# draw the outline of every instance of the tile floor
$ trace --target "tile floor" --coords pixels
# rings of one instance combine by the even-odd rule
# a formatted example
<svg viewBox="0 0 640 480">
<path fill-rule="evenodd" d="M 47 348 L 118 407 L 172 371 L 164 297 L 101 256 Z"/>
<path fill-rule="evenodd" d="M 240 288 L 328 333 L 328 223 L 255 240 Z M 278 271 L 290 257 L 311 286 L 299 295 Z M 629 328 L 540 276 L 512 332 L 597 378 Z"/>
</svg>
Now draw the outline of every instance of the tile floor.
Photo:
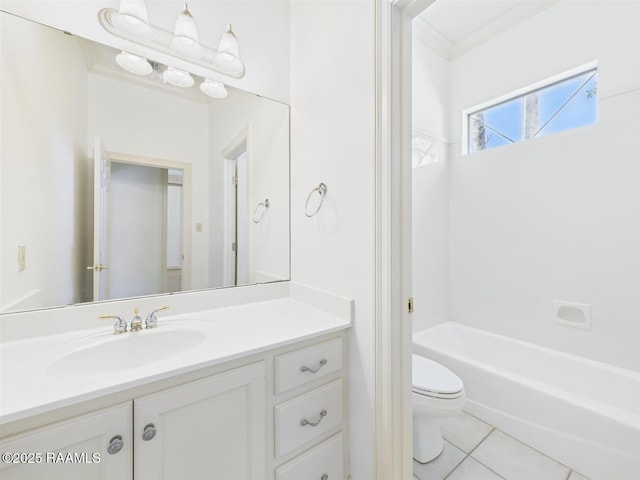
<svg viewBox="0 0 640 480">
<path fill-rule="evenodd" d="M 426 464 L 421 464 L 414 460 L 413 466 L 414 480 L 588 480 L 587 478 L 476 418 L 464 412 L 460 415 L 452 418 L 441 419 L 441 426 L 445 443 L 444 450 L 438 458 Z"/>
</svg>

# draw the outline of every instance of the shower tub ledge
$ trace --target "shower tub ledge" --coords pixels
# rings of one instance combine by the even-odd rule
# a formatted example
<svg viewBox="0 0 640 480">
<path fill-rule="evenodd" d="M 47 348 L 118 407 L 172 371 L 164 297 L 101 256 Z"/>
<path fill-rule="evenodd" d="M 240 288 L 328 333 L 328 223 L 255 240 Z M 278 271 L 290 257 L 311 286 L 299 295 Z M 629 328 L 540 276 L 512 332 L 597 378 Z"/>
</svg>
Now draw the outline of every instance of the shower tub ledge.
<svg viewBox="0 0 640 480">
<path fill-rule="evenodd" d="M 594 480 L 640 480 L 640 374 L 632 371 L 451 322 L 447 322 L 413 334 L 413 352 L 434 360 L 450 368 L 463 380 L 467 397 L 466 411 Z"/>
</svg>

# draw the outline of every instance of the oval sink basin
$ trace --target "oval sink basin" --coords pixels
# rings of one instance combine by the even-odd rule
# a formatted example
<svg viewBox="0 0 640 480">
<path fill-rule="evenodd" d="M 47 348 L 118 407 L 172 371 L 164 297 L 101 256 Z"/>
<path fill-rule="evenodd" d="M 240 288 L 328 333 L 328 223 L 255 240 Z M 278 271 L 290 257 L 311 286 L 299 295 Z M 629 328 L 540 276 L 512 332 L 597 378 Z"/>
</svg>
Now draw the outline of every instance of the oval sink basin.
<svg viewBox="0 0 640 480">
<path fill-rule="evenodd" d="M 206 338 L 205 333 L 195 330 L 167 330 L 156 329 L 117 335 L 111 335 L 104 341 L 75 349 L 53 362 L 46 372 L 51 376 L 58 377 L 107 373 L 133 369 L 157 362 L 192 349 L 203 343 Z"/>
</svg>

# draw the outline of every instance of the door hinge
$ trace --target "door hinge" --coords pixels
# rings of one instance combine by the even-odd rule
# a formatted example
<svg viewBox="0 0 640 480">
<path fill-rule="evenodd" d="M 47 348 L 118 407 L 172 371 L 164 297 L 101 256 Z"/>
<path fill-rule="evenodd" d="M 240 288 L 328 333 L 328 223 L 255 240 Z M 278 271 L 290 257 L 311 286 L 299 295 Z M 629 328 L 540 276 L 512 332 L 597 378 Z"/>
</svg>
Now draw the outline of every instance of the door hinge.
<svg viewBox="0 0 640 480">
<path fill-rule="evenodd" d="M 233 176 L 232 179 L 232 183 L 237 186 L 238 184 L 238 176 Z"/>
<path fill-rule="evenodd" d="M 232 251 L 235 251 L 233 252 L 237 251 L 237 244 L 238 243 L 234 242 L 232 244 Z"/>
<path fill-rule="evenodd" d="M 414 309 L 414 298 L 412 297 L 411 296 L 408 300 L 408 311 L 410 314 L 413 313 Z"/>
</svg>

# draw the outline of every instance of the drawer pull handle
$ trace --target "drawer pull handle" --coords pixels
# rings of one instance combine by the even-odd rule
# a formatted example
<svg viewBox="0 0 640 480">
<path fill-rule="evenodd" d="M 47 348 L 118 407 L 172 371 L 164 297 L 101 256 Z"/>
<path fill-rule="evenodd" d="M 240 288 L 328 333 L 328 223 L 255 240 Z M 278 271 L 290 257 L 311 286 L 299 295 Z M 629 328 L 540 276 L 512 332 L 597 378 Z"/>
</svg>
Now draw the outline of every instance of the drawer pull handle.
<svg viewBox="0 0 640 480">
<path fill-rule="evenodd" d="M 113 437 L 112 437 L 107 448 L 107 452 L 112 455 L 116 454 L 121 451 L 124 445 L 124 443 L 122 437 L 123 436 L 117 435 Z"/>
<path fill-rule="evenodd" d="M 321 480 L 328 480 L 329 478 L 327 474 L 326 473 L 322 475 Z"/>
<path fill-rule="evenodd" d="M 150 423 L 145 426 L 143 430 L 142 437 L 143 441 L 149 441 L 153 439 L 156 435 L 156 429 L 154 424 Z"/>
<path fill-rule="evenodd" d="M 302 366 L 300 369 L 301 372 L 309 372 L 313 374 L 317 373 L 321 368 L 327 364 L 327 360 L 326 359 L 322 359 L 321 361 L 320 359 L 319 365 L 317 368 L 313 369 L 306 366 Z"/>
<path fill-rule="evenodd" d="M 319 415 L 319 416 L 318 420 L 314 422 L 306 419 L 302 419 L 300 423 L 302 425 L 300 426 L 305 426 L 309 425 L 313 427 L 317 426 L 327 414 L 327 410 L 322 410 Z"/>
</svg>

